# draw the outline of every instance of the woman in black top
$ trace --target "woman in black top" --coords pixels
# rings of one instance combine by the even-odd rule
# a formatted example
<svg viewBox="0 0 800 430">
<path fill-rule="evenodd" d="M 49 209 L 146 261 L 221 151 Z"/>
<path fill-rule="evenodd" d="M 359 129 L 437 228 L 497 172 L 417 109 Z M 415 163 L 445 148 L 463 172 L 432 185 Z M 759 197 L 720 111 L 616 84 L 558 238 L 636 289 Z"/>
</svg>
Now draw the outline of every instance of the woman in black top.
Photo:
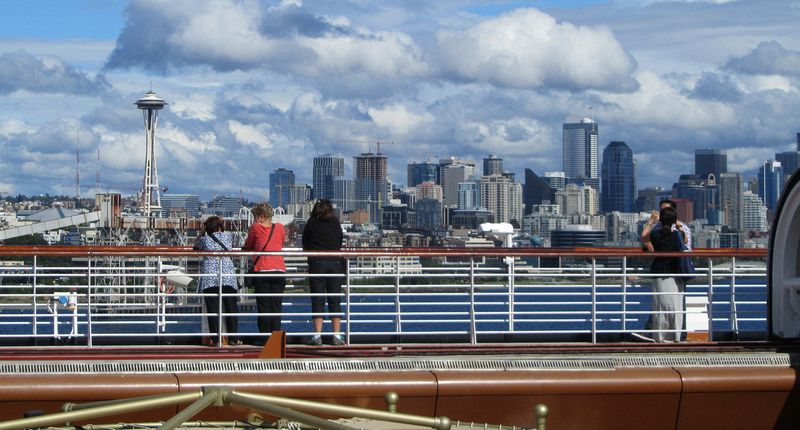
<svg viewBox="0 0 800 430">
<path fill-rule="evenodd" d="M 315 334 L 307 343 L 311 345 L 322 345 L 321 336 L 325 303 L 327 301 L 334 336 L 332 341 L 333 345 L 341 345 L 345 343 L 340 333 L 341 313 L 341 289 L 345 267 L 341 257 L 308 257 L 310 293 L 311 291 L 312 318 Z M 343 240 L 343 232 L 339 221 L 334 214 L 331 202 L 325 198 L 315 204 L 310 217 L 303 231 L 302 238 L 303 249 L 309 251 L 340 251 Z"/>
<path fill-rule="evenodd" d="M 680 331 L 683 323 L 683 300 L 675 278 L 668 275 L 680 273 L 678 257 L 655 257 L 651 265 L 651 273 L 661 275 L 653 279 L 653 292 L 652 307 L 653 311 L 652 326 L 655 340 L 661 342 L 668 342 L 679 341 L 681 337 Z M 653 246 L 655 252 L 681 252 L 678 234 L 684 234 L 679 227 L 673 231 L 673 226 L 677 220 L 676 211 L 669 206 L 660 211 L 659 220 L 663 228 L 652 230 L 653 223 L 649 222 L 645 225 L 642 235 L 643 240 L 648 237 Z"/>
</svg>

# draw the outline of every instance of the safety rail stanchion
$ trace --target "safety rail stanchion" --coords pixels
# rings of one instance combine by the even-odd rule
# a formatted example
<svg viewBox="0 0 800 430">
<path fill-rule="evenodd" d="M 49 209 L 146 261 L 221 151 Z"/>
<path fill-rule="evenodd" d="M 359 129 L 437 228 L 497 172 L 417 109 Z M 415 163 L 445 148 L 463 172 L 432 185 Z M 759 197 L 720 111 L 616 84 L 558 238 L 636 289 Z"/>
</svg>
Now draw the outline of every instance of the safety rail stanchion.
<svg viewBox="0 0 800 430">
<path fill-rule="evenodd" d="M 470 342 L 473 346 L 477 344 L 477 328 L 475 310 L 475 264 L 474 257 L 470 257 L 470 267 L 469 304 L 470 332 Z"/>
<path fill-rule="evenodd" d="M 345 267 L 345 318 L 346 330 L 345 335 L 347 344 L 350 344 L 351 336 L 351 301 L 350 290 L 351 284 L 350 261 L 349 257 L 344 259 Z"/>
<path fill-rule="evenodd" d="M 395 310 L 396 314 L 395 319 L 395 331 L 398 335 L 402 333 L 401 305 L 400 292 L 400 280 L 401 276 L 400 269 L 400 255 L 395 258 L 396 269 L 395 282 Z"/>
<path fill-rule="evenodd" d="M 596 271 L 597 269 L 596 264 L 596 260 L 593 256 L 591 259 L 591 335 L 592 343 L 597 343 L 597 294 Z"/>
<path fill-rule="evenodd" d="M 627 332 L 627 294 L 628 278 L 627 257 L 623 255 L 622 260 L 622 277 L 622 295 L 621 299 L 622 315 L 621 314 L 622 331 L 623 333 Z"/>
<path fill-rule="evenodd" d="M 38 312 L 37 295 L 38 291 L 37 284 L 37 257 L 38 256 L 34 255 L 32 265 L 32 282 L 33 304 L 33 332 L 34 336 L 38 336 Z"/>
<path fill-rule="evenodd" d="M 515 281 L 514 277 L 515 263 L 514 257 L 505 257 L 508 268 L 508 289 L 509 293 L 508 304 L 508 331 L 513 333 L 514 327 L 514 309 Z"/>
<path fill-rule="evenodd" d="M 223 340 L 227 327 L 223 325 L 223 295 L 222 260 L 220 257 L 218 267 L 218 276 L 217 300 L 218 300 L 216 312 L 217 324 L 216 342 L 217 346 L 223 346 L 225 342 Z M 205 296 L 201 301 L 201 309 L 205 309 Z"/>
<path fill-rule="evenodd" d="M 736 339 L 738 339 L 739 332 L 738 329 L 737 308 L 736 303 L 736 257 L 731 257 L 731 263 L 730 288 L 730 308 L 729 312 L 730 328 L 732 332 Z"/>
<path fill-rule="evenodd" d="M 87 289 L 86 312 L 86 316 L 87 326 L 86 330 L 87 342 L 88 347 L 93 347 L 92 313 L 93 299 L 93 285 L 92 278 L 93 274 L 91 252 L 87 260 Z"/>
<path fill-rule="evenodd" d="M 708 273 L 707 271 L 708 279 L 708 288 L 707 292 L 709 301 L 708 308 L 708 325 L 709 341 L 714 341 L 714 291 L 713 262 L 711 256 L 707 260 Z"/>
</svg>

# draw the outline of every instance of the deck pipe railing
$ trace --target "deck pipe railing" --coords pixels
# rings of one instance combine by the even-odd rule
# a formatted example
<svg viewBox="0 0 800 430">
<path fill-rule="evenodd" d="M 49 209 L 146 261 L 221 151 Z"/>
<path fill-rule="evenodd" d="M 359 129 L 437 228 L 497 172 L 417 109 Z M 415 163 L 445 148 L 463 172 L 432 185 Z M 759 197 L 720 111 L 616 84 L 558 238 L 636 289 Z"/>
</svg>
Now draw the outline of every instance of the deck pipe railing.
<svg viewBox="0 0 800 430">
<path fill-rule="evenodd" d="M 206 335 L 206 317 L 227 317 L 221 308 L 210 311 L 199 305 L 203 297 L 190 282 L 207 275 L 195 274 L 198 258 L 228 256 L 239 262 L 256 254 L 285 256 L 288 280 L 281 317 L 288 337 L 300 343 L 312 333 L 306 261 L 307 256 L 338 256 L 347 260 L 342 292 L 342 329 L 347 343 L 416 340 L 478 343 L 521 339 L 548 340 L 624 341 L 632 331 L 650 336 L 656 331 L 647 327 L 653 293 L 649 286 L 651 278 L 662 275 L 649 273 L 649 262 L 653 255 L 636 249 L 596 248 L 558 249 L 520 248 L 463 249 L 395 248 L 312 253 L 295 250 L 272 253 L 242 252 L 195 252 L 183 247 L 5 247 L 0 247 L 0 339 L 38 339 L 43 344 L 70 341 L 92 346 L 110 338 L 153 336 L 163 339 L 192 339 Z M 766 339 L 766 249 L 705 249 L 692 252 L 698 270 L 682 293 L 689 306 L 683 311 L 693 324 L 682 331 L 706 330 L 709 340 Z M 240 302 L 239 333 L 217 333 L 218 344 L 227 336 L 241 336 L 244 340 L 260 338 L 253 324 L 258 314 L 253 304 L 258 294 L 244 288 L 235 294 Z"/>
</svg>

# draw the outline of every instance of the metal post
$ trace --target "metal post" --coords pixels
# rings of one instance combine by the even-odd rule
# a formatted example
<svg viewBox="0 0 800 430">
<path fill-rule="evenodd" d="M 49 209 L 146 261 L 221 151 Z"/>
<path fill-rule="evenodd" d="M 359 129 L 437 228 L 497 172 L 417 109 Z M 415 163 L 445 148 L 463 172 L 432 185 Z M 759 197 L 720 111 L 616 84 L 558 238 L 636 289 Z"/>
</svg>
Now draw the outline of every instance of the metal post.
<svg viewBox="0 0 800 430">
<path fill-rule="evenodd" d="M 475 309 L 475 264 L 474 257 L 470 257 L 470 267 L 469 306 L 470 330 L 470 342 L 473 346 L 477 344 L 477 329 Z"/>
<path fill-rule="evenodd" d="M 395 332 L 401 335 L 402 331 L 401 306 L 400 299 L 400 256 L 395 257 L 396 264 L 395 287 L 395 308 L 396 312 L 395 321 Z"/>
<path fill-rule="evenodd" d="M 622 261 L 622 329 L 623 333 L 627 333 L 627 268 L 627 256 L 623 256 Z"/>
<path fill-rule="evenodd" d="M 354 428 L 347 426 L 328 420 L 301 412 L 296 411 L 287 407 L 277 405 L 269 400 L 261 399 L 253 395 L 231 391 L 225 397 L 227 402 L 244 406 L 254 409 L 264 411 L 282 418 L 287 418 L 309 426 L 323 430 L 354 430 Z"/>
<path fill-rule="evenodd" d="M 217 296 L 218 300 L 217 313 L 217 346 L 223 346 L 223 341 L 224 333 L 226 329 L 223 329 L 223 306 L 222 299 L 223 301 L 222 284 L 222 257 L 219 257 L 218 272 L 218 285 Z"/>
<path fill-rule="evenodd" d="M 730 289 L 730 327 L 734 335 L 738 340 L 738 320 L 737 316 L 736 295 L 735 288 L 736 290 L 736 257 L 731 257 L 731 266 Z"/>
<path fill-rule="evenodd" d="M 87 344 L 90 349 L 93 345 L 92 330 L 92 315 L 93 295 L 92 288 L 93 290 L 92 277 L 92 263 L 91 252 L 87 259 L 87 298 L 86 311 L 87 327 L 86 331 L 87 337 Z"/>
<path fill-rule="evenodd" d="M 713 282 L 713 262 L 710 256 L 707 261 L 708 261 L 708 296 L 709 302 L 707 316 L 708 314 L 709 341 L 714 341 L 713 312 L 713 298 L 714 296 L 713 291 L 714 287 Z"/>
<path fill-rule="evenodd" d="M 204 409 L 212 404 L 220 402 L 222 394 L 218 388 L 213 388 L 204 393 L 203 396 L 185 408 L 180 412 L 164 423 L 160 428 L 162 430 L 173 430 L 180 425 Z"/>
<path fill-rule="evenodd" d="M 508 286 L 509 290 L 508 309 L 508 331 L 513 332 L 514 330 L 514 303 L 515 285 L 514 272 L 515 262 L 513 257 L 506 257 L 507 261 L 508 271 Z"/>
<path fill-rule="evenodd" d="M 36 336 L 38 335 L 38 323 L 37 288 L 37 255 L 33 255 L 32 276 L 32 280 L 33 302 L 33 335 Z"/>
<path fill-rule="evenodd" d="M 349 258 L 346 258 L 344 262 L 345 262 L 345 316 L 346 332 L 345 334 L 346 338 L 346 342 L 349 346 L 350 342 L 350 336 L 351 330 L 350 319 L 350 306 L 351 302 L 350 297 L 350 290 L 351 282 Z"/>
<path fill-rule="evenodd" d="M 597 308 L 596 287 L 596 259 L 592 257 L 591 288 L 591 335 L 592 343 L 597 343 L 597 317 L 596 312 Z"/>
</svg>

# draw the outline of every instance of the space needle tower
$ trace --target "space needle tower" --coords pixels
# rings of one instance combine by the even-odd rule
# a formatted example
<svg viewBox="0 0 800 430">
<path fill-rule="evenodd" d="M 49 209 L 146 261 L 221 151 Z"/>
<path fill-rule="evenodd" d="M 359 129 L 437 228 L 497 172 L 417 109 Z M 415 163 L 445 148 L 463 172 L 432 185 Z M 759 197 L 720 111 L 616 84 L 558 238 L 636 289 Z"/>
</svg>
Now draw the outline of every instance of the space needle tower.
<svg viewBox="0 0 800 430">
<path fill-rule="evenodd" d="M 146 93 L 144 97 L 136 101 L 137 108 L 143 111 L 144 122 L 146 134 L 146 147 L 145 168 L 142 193 L 142 212 L 145 217 L 151 217 L 160 215 L 161 204 L 160 199 L 160 192 L 158 178 L 157 165 L 154 148 L 154 138 L 158 112 L 168 103 L 161 99 L 151 90 Z"/>
</svg>

